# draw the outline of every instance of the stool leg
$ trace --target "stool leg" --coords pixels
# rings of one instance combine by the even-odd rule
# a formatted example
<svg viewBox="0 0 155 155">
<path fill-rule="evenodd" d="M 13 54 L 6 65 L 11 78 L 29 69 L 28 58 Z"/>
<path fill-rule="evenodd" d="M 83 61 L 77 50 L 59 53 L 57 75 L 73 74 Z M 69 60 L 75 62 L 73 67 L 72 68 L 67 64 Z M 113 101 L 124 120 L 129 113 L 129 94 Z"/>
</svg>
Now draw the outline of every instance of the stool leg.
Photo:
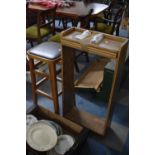
<svg viewBox="0 0 155 155">
<path fill-rule="evenodd" d="M 85 53 L 86 61 L 89 62 L 89 57 L 88 53 Z"/>
<path fill-rule="evenodd" d="M 34 104 L 37 106 L 37 100 L 36 87 L 36 82 L 35 69 L 34 60 L 33 59 L 29 57 L 29 65 L 31 77 L 32 87 L 32 96 Z"/>
<path fill-rule="evenodd" d="M 56 72 L 56 64 L 52 62 L 53 63 L 50 63 L 48 64 L 49 68 L 49 77 L 51 89 L 51 94 L 53 98 L 54 107 L 55 111 L 55 113 L 58 113 L 59 115 L 59 110 L 58 95 L 57 85 Z"/>
<path fill-rule="evenodd" d="M 74 63 L 76 71 L 77 72 L 79 73 L 80 72 L 78 64 L 76 60 L 75 59 Z"/>
</svg>

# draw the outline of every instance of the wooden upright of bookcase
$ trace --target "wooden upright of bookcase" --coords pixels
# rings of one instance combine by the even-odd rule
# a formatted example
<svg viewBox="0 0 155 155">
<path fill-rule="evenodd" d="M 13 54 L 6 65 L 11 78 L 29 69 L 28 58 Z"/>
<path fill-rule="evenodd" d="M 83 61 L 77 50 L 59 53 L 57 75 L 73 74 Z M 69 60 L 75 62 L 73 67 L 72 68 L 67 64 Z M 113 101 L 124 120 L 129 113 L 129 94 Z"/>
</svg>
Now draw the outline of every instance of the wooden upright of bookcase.
<svg viewBox="0 0 155 155">
<path fill-rule="evenodd" d="M 111 35 L 105 34 L 103 40 L 98 44 L 92 44 L 91 45 L 90 40 L 95 34 L 100 33 L 98 32 L 92 31 L 92 35 L 82 41 L 77 40 L 74 35 L 81 34 L 84 30 L 85 29 L 75 28 L 71 28 L 62 32 L 61 33 L 62 54 L 63 64 L 63 97 L 62 95 L 63 103 L 63 116 L 73 121 L 82 125 L 96 133 L 100 135 L 104 135 L 106 131 L 106 130 L 110 125 L 112 116 L 113 106 L 112 101 L 116 84 L 117 79 L 120 66 L 124 64 L 127 49 L 128 45 L 128 39 Z M 78 49 L 92 54 L 97 55 L 111 59 L 115 59 L 116 63 L 114 73 L 110 95 L 108 102 L 108 105 L 106 111 L 106 116 L 103 118 L 99 118 L 89 113 L 79 110 L 76 106 L 75 101 L 74 80 L 74 57 L 76 49 Z"/>
</svg>

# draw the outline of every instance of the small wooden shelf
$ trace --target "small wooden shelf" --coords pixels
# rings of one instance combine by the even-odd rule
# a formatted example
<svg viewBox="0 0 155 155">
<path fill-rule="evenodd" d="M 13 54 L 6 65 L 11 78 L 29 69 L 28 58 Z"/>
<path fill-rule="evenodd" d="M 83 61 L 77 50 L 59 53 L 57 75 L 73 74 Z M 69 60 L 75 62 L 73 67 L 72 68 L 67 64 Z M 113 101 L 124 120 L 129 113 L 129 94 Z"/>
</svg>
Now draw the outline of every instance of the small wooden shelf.
<svg viewBox="0 0 155 155">
<path fill-rule="evenodd" d="M 76 83 L 74 83 L 76 88 L 84 88 L 95 89 L 95 91 L 98 91 L 103 80 L 104 71 L 104 67 L 108 61 L 107 59 L 100 59 L 98 60 L 97 60 L 91 64 L 91 65 L 83 74 L 79 79 L 74 82 Z"/>
</svg>

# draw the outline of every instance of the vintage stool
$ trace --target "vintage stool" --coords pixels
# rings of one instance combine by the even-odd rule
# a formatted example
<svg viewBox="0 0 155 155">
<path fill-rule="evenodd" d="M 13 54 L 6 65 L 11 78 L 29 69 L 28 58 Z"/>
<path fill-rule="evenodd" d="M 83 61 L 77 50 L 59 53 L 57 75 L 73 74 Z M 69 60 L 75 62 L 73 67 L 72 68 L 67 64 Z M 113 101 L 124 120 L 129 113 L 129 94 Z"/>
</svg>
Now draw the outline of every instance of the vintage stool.
<svg viewBox="0 0 155 155">
<path fill-rule="evenodd" d="M 30 71 L 32 83 L 32 92 L 34 104 L 37 104 L 37 95 L 42 95 L 52 100 L 53 100 L 54 105 L 54 109 L 56 113 L 59 113 L 59 109 L 58 96 L 60 93 L 58 93 L 57 84 L 57 80 L 56 73 L 57 75 L 56 68 L 56 64 L 60 62 L 61 61 L 61 57 L 60 44 L 55 42 L 44 42 L 28 50 L 27 55 L 28 53 Z M 49 74 L 46 73 L 35 68 L 34 60 L 38 60 L 48 65 L 49 73 Z M 39 89 L 39 86 L 48 80 L 49 78 L 50 83 L 51 95 L 50 95 L 42 90 Z M 41 80 L 37 81 L 36 78 L 36 74 L 40 75 L 42 78 Z"/>
</svg>

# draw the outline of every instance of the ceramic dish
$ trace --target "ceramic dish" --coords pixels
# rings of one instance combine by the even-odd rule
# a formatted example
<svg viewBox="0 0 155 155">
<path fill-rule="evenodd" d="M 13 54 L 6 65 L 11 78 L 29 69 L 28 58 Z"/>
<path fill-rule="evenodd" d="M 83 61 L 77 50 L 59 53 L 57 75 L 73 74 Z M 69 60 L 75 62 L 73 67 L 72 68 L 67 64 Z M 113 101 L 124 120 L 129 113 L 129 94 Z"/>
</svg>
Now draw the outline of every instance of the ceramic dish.
<svg viewBox="0 0 155 155">
<path fill-rule="evenodd" d="M 46 153 L 48 154 L 46 155 L 58 155 L 60 154 L 56 153 L 54 149 L 52 149 Z"/>
<path fill-rule="evenodd" d="M 58 137 L 58 141 L 54 149 L 55 149 L 55 152 L 61 155 L 63 155 L 74 145 L 75 141 L 73 137 L 69 135 L 61 135 Z"/>
<path fill-rule="evenodd" d="M 61 126 L 55 122 L 50 120 L 45 120 L 48 122 L 54 126 L 55 126 L 55 127 L 57 130 L 57 134 L 58 136 L 63 134 L 63 130 Z"/>
<path fill-rule="evenodd" d="M 36 117 L 33 115 L 30 114 L 26 115 L 26 126 L 27 128 L 32 125 L 32 124 L 37 122 L 38 121 Z"/>
<path fill-rule="evenodd" d="M 55 146 L 57 142 L 57 136 L 55 131 L 52 127 L 47 124 L 44 123 L 40 121 L 39 121 L 35 123 L 34 123 L 28 128 L 26 138 L 28 144 L 34 149 L 38 151 L 48 151 L 54 147 L 55 147 Z"/>
<path fill-rule="evenodd" d="M 55 131 L 57 134 L 57 128 L 52 124 L 45 120 L 40 120 L 38 121 L 46 124 L 52 127 Z"/>
</svg>

